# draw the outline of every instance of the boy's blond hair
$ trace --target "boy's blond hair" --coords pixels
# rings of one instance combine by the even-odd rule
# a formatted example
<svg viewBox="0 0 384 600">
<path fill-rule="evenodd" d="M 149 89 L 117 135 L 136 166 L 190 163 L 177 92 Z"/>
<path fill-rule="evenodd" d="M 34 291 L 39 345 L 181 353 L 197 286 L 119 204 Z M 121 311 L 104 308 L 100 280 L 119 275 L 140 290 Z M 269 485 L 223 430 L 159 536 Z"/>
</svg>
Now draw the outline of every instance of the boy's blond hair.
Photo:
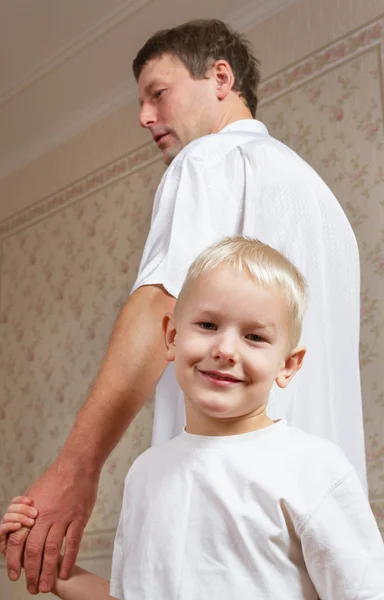
<svg viewBox="0 0 384 600">
<path fill-rule="evenodd" d="M 291 327 L 292 347 L 296 346 L 301 338 L 302 324 L 307 302 L 307 284 L 302 274 L 283 254 L 258 240 L 237 236 L 226 238 L 203 251 L 193 262 L 189 268 L 179 296 L 180 300 L 187 285 L 203 274 L 222 266 L 227 266 L 239 272 L 245 273 L 260 284 L 283 292 L 287 302 L 287 306 L 291 319 Z"/>
</svg>

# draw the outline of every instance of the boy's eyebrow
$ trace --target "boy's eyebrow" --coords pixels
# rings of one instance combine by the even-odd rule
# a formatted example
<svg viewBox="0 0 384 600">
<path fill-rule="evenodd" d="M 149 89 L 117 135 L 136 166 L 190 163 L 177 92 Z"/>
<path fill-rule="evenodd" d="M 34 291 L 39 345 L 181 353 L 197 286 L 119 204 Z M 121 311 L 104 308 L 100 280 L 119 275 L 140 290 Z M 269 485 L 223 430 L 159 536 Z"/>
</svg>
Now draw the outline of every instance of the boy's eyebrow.
<svg viewBox="0 0 384 600">
<path fill-rule="evenodd" d="M 275 333 L 276 331 L 276 327 L 274 323 L 272 322 L 264 322 L 259 320 L 255 320 L 248 323 L 247 322 L 247 327 L 251 330 L 255 329 L 258 330 L 263 330 L 267 331 L 271 333 Z"/>
<path fill-rule="evenodd" d="M 268 322 L 256 321 L 254 322 L 253 323 L 253 327 L 265 329 L 273 331 L 277 330 L 276 329 L 276 327 L 274 323 L 272 322 Z"/>
</svg>

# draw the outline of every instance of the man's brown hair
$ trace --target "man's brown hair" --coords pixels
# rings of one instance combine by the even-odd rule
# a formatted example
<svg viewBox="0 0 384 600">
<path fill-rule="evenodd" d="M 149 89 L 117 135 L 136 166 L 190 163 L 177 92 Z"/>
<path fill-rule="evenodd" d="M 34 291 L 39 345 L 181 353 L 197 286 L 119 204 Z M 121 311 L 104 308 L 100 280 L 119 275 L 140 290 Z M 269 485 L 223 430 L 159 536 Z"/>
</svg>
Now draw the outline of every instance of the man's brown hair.
<svg viewBox="0 0 384 600">
<path fill-rule="evenodd" d="M 260 80 L 259 61 L 254 57 L 249 43 L 243 36 L 229 28 L 226 24 L 219 20 L 194 20 L 173 28 L 156 32 L 141 48 L 133 62 L 133 69 L 134 75 L 137 81 L 143 68 L 151 59 L 158 58 L 166 54 L 174 55 L 181 60 L 194 79 L 203 79 L 211 66 L 218 60 L 226 60 L 232 69 L 235 81 L 233 88 L 245 102 L 254 118 L 256 114 L 257 102 L 256 90 Z"/>
</svg>

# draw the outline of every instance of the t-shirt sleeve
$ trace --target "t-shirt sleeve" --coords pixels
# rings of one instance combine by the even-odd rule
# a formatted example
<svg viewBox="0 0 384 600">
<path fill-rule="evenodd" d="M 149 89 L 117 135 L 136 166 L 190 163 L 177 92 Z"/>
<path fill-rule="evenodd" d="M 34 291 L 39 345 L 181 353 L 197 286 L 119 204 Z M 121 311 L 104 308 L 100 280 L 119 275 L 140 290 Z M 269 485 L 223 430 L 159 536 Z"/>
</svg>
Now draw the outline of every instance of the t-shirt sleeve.
<svg viewBox="0 0 384 600">
<path fill-rule="evenodd" d="M 374 517 L 355 471 L 351 470 L 324 498 L 304 526 L 301 537 L 304 558 L 308 572 L 319 596 L 323 600 L 384 600 L 384 545 Z"/>
<path fill-rule="evenodd" d="M 195 156 L 184 155 L 181 160 L 176 159 L 170 166 L 164 175 L 155 198 L 151 228 L 146 242 L 138 275 L 132 291 L 144 285 L 153 285 L 160 284 L 174 297 L 178 296 L 189 266 L 202 250 L 224 237 L 242 233 L 243 199 L 239 193 L 235 194 L 228 180 L 225 161 L 218 161 L 218 165 L 205 168 L 203 160 Z"/>
<path fill-rule="evenodd" d="M 115 537 L 112 562 L 110 585 L 110 594 L 113 598 L 117 598 L 119 600 L 124 600 L 123 587 L 122 583 L 123 579 L 123 568 L 124 564 L 123 547 L 123 511 L 121 511 L 120 517 Z"/>
</svg>

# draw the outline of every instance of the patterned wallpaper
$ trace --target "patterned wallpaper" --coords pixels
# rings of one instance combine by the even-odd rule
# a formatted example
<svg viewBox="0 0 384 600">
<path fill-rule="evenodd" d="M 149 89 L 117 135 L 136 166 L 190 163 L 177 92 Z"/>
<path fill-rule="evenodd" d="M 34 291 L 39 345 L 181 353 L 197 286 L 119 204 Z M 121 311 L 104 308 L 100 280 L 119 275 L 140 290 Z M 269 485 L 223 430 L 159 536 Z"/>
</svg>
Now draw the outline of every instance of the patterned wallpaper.
<svg viewBox="0 0 384 600">
<path fill-rule="evenodd" d="M 0 513 L 12 496 L 21 491 L 50 464 L 59 451 L 100 365 L 117 313 L 127 297 L 135 278 L 149 225 L 153 197 L 164 167 L 157 155 L 157 147 L 148 146 L 57 195 L 42 202 L 1 225 L 0 350 Z M 151 442 L 152 404 L 147 404 L 104 467 L 96 508 L 89 523 L 82 547 L 83 556 L 110 553 L 119 512 L 125 474 L 132 462 Z"/>
<path fill-rule="evenodd" d="M 151 143 L 0 224 L 0 514 L 14 494 L 19 493 L 50 463 L 60 448 L 96 374 L 115 318 L 133 282 L 149 224 L 153 196 L 163 170 L 156 148 Z M 383 331 L 384 323 L 384 200 L 383 70 L 384 18 L 337 42 L 263 83 L 259 115 L 273 134 L 293 148 L 317 170 L 334 191 L 353 225 L 360 246 L 362 269 L 362 305 L 361 356 L 368 469 L 372 507 L 384 534 L 384 398 L 382 368 L 384 361 Z M 82 559 L 110 556 L 120 505 L 124 476 L 133 459 L 149 445 L 153 406 L 149 404 L 140 414 L 104 467 L 97 504 L 84 537 Z"/>
</svg>

